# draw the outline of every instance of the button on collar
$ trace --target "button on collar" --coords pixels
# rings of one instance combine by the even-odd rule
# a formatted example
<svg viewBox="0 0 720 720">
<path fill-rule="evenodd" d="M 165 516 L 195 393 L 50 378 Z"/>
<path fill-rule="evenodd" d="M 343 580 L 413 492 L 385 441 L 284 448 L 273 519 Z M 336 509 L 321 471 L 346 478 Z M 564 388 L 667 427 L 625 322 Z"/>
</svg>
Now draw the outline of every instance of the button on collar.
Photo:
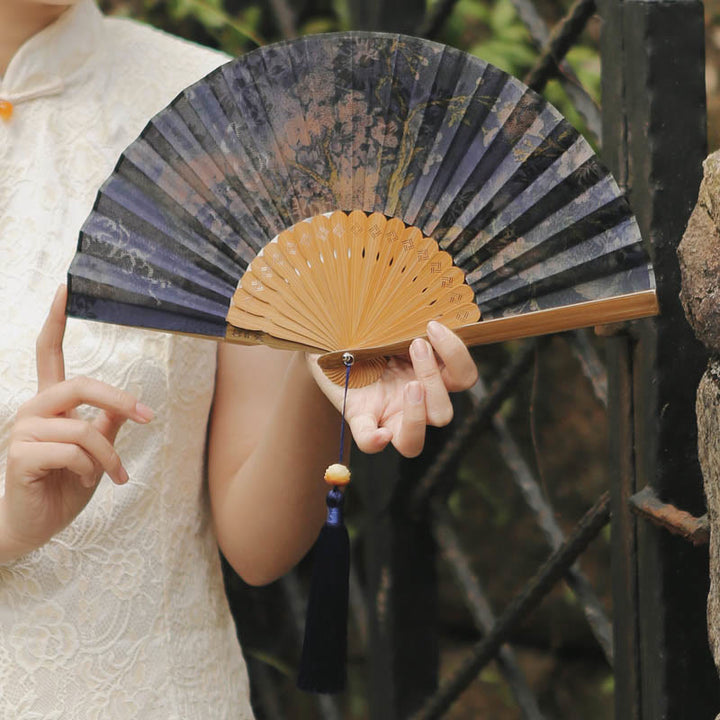
<svg viewBox="0 0 720 720">
<path fill-rule="evenodd" d="M 0 120 L 7 121 L 11 119 L 14 109 L 14 105 L 10 101 L 4 100 L 0 100 Z"/>
</svg>

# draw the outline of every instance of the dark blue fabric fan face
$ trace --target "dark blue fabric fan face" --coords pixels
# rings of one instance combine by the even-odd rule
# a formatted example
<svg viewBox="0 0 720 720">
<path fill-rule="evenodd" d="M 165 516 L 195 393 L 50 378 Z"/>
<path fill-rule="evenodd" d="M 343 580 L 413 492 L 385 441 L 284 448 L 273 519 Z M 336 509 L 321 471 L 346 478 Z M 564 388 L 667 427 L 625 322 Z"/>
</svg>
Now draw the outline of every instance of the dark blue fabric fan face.
<svg viewBox="0 0 720 720">
<path fill-rule="evenodd" d="M 280 232 L 307 218 L 337 210 L 375 212 L 398 218 L 436 240 L 465 273 L 484 320 L 653 290 L 653 276 L 628 204 L 585 140 L 550 105 L 516 79 L 477 58 L 440 44 L 403 36 L 369 33 L 311 36 L 263 48 L 227 64 L 184 91 L 148 124 L 140 137 L 123 153 L 114 171 L 99 192 L 94 209 L 81 230 L 77 254 L 69 271 L 69 313 L 86 318 L 224 338 L 226 313 L 237 284 L 253 258 Z"/>
</svg>

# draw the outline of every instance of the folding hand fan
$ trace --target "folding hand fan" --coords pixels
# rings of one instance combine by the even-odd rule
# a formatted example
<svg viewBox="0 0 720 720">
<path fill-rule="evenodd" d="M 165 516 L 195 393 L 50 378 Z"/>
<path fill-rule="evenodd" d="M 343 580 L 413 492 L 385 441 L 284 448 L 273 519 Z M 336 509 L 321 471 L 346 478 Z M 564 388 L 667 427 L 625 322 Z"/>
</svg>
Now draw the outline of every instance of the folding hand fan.
<svg viewBox="0 0 720 720">
<path fill-rule="evenodd" d="M 657 312 L 653 275 L 628 204 L 585 140 L 547 102 L 512 77 L 477 58 L 433 42 L 402 36 L 361 32 L 309 37 L 262 48 L 227 64 L 181 93 L 124 152 L 82 229 L 77 254 L 69 270 L 68 313 L 89 319 L 328 353 L 320 363 L 340 383 L 344 376 L 338 356 L 350 349 L 358 360 L 351 379 L 356 386 L 372 382 L 381 372 L 385 355 L 402 350 L 435 317 L 454 328 L 469 345 L 645 316 Z"/>
<path fill-rule="evenodd" d="M 260 49 L 227 64 L 181 93 L 123 153 L 80 233 L 78 251 L 69 271 L 68 313 L 88 319 L 321 352 L 321 366 L 338 383 L 347 378 L 339 358 L 348 350 L 356 358 L 350 384 L 363 386 L 380 376 L 386 355 L 403 350 L 435 318 L 447 323 L 470 345 L 645 316 L 657 312 L 653 274 L 628 204 L 585 140 L 549 104 L 517 80 L 477 58 L 435 43 L 397 35 L 349 33 L 305 38 Z M 327 521 L 318 542 L 299 683 L 305 690 L 336 691 L 343 686 L 347 604 L 348 540 L 342 521 L 342 494 L 332 476 Z"/>
</svg>

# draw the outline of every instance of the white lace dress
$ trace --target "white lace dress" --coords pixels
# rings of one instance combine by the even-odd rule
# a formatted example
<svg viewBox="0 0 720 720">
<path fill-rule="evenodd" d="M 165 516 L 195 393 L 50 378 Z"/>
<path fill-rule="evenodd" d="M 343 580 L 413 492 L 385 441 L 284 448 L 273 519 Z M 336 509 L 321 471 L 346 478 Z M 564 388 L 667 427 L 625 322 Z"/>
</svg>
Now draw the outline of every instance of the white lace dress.
<svg viewBox="0 0 720 720">
<path fill-rule="evenodd" d="M 128 486 L 117 487 L 104 477 L 91 502 L 73 524 L 42 548 L 0 569 L 0 716 L 1 720 L 188 719 L 251 718 L 246 676 L 224 592 L 202 475 L 205 428 L 212 392 L 215 357 L 214 343 L 70 320 L 65 342 L 68 375 L 85 374 L 133 391 L 157 413 L 150 426 L 124 425 L 116 444 L 131 477 Z M 129 21 L 103 18 L 90 0 L 77 5 L 20 49 L 0 82 L 0 98 L 15 103 L 13 119 L 0 123 L 0 481 L 3 477 L 8 437 L 17 407 L 35 393 L 34 342 L 58 283 L 62 282 L 75 248 L 78 229 L 92 206 L 96 190 L 113 167 L 121 150 L 140 133 L 148 118 L 170 101 L 182 88 L 224 61 L 224 57 Z"/>
</svg>

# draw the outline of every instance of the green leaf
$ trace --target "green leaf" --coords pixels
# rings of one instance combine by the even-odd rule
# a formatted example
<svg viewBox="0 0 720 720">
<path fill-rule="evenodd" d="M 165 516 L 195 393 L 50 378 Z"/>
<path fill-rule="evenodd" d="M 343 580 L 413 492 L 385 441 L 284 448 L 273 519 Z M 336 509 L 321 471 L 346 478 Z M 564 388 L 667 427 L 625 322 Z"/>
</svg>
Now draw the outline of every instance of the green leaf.
<svg viewBox="0 0 720 720">
<path fill-rule="evenodd" d="M 502 39 L 497 38 L 476 45 L 472 48 L 471 52 L 514 76 L 522 76 L 533 64 L 536 56 L 534 51 L 529 47 L 507 42 Z"/>
<path fill-rule="evenodd" d="M 470 40 L 477 41 L 477 37 L 482 37 L 488 34 L 488 23 L 490 15 L 490 9 L 483 3 L 473 0 L 459 0 L 453 10 L 443 29 L 442 38 L 447 44 L 460 48 L 465 48 Z"/>
<path fill-rule="evenodd" d="M 336 32 L 340 30 L 336 21 L 329 17 L 320 17 L 308 20 L 299 30 L 300 35 L 318 34 L 332 32 Z"/>
<path fill-rule="evenodd" d="M 501 35 L 510 27 L 515 23 L 520 22 L 515 10 L 509 0 L 497 0 L 490 16 L 490 26 L 496 33 Z"/>
<path fill-rule="evenodd" d="M 350 5 L 348 0 L 336 0 L 333 4 L 333 9 L 338 18 L 340 30 L 347 30 L 351 29 Z"/>
<path fill-rule="evenodd" d="M 254 29 L 257 23 L 252 24 L 243 21 L 242 17 L 233 17 L 223 8 L 221 0 L 171 0 L 167 6 L 169 13 L 174 19 L 179 20 L 190 17 L 198 21 L 210 33 L 217 36 L 219 31 L 229 27 L 236 33 L 250 40 L 257 46 L 265 44 L 263 40 L 256 33 Z M 254 11 L 259 21 L 259 8 L 248 8 L 248 17 Z"/>
<path fill-rule="evenodd" d="M 247 655 L 275 669 L 282 674 L 288 677 L 294 677 L 294 670 L 290 665 L 274 655 L 262 650 L 256 649 L 246 649 L 245 651 Z"/>
<path fill-rule="evenodd" d="M 599 102 L 601 91 L 601 66 L 599 54 L 596 50 L 586 46 L 576 46 L 571 49 L 566 58 L 568 63 L 574 70 L 580 82 L 596 102 Z"/>
</svg>

